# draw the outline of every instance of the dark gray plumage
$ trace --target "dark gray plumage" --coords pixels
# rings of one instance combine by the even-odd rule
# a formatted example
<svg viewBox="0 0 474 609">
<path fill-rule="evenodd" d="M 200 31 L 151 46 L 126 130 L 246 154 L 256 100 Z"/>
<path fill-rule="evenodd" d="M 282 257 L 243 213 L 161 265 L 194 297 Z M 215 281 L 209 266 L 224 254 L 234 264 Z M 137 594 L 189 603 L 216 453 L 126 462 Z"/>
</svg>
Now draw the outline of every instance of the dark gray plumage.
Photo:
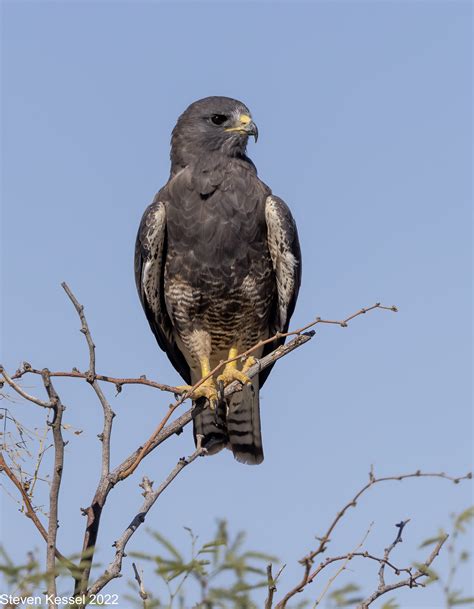
<svg viewBox="0 0 474 609">
<path fill-rule="evenodd" d="M 294 309 L 301 278 L 301 257 L 296 227 L 289 208 L 258 178 L 255 166 L 246 155 L 248 135 L 259 135 L 248 110 L 241 102 L 225 97 L 209 97 L 191 104 L 178 120 L 172 135 L 170 178 L 143 215 L 136 242 L 135 271 L 138 292 L 152 330 L 159 344 L 187 384 L 193 385 L 230 354 L 239 353 L 277 332 L 285 332 Z M 259 408 L 259 391 L 270 371 L 268 367 L 216 410 L 205 406 L 218 404 L 214 379 L 206 383 L 195 393 L 194 433 L 204 435 L 204 444 L 212 454 L 227 445 L 238 460 L 247 463 L 259 463 L 263 460 Z M 244 378 L 241 371 L 229 365 L 222 378 L 226 381 Z M 284 341 L 280 339 L 254 353 L 255 357 L 262 357 Z"/>
</svg>

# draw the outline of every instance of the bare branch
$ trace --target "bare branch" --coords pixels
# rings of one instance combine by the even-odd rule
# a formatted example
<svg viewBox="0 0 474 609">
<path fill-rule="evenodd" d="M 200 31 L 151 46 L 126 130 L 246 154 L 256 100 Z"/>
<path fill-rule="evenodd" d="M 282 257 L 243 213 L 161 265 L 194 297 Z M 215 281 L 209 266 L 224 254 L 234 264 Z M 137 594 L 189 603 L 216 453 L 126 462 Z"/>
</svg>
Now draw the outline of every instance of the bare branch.
<svg viewBox="0 0 474 609">
<path fill-rule="evenodd" d="M 89 350 L 89 364 L 88 377 L 90 382 L 94 380 L 96 372 L 95 367 L 95 345 L 92 338 L 84 312 L 84 307 L 78 301 L 66 282 L 62 282 L 61 285 L 73 304 L 79 316 L 81 323 L 81 332 L 85 335 Z"/>
<path fill-rule="evenodd" d="M 180 392 L 179 388 L 175 386 L 160 383 L 146 378 L 144 375 L 138 378 L 116 377 L 95 373 L 96 380 L 113 384 L 120 393 L 122 386 L 131 384 L 148 386 L 159 390 L 175 394 Z M 88 380 L 89 376 L 88 372 L 82 372 L 75 368 L 71 371 L 50 371 L 50 377 L 62 377 L 82 379 Z M 29 373 L 39 375 L 41 374 L 41 370 L 34 368 L 29 363 L 24 363 L 21 369 L 17 370 L 11 378 L 16 380 Z"/>
<path fill-rule="evenodd" d="M 398 529 L 397 535 L 395 539 L 388 547 L 384 549 L 384 559 L 381 563 L 379 571 L 379 588 L 385 587 L 385 580 L 384 578 L 386 562 L 387 562 L 390 554 L 393 550 L 397 544 L 402 542 L 402 533 L 404 528 L 410 520 L 410 518 L 395 525 Z"/>
<path fill-rule="evenodd" d="M 53 420 L 50 425 L 52 429 L 54 445 L 54 458 L 53 473 L 50 491 L 50 501 L 48 525 L 47 540 L 47 561 L 48 595 L 56 596 L 57 592 L 56 587 L 56 556 L 55 552 L 57 544 L 58 516 L 58 501 L 64 462 L 64 443 L 61 430 L 62 416 L 65 409 L 52 383 L 47 370 L 45 369 L 42 374 L 43 382 L 49 398 L 54 410 Z M 54 609 L 55 605 L 52 601 L 49 605 Z"/>
<path fill-rule="evenodd" d="M 116 550 L 115 557 L 104 572 L 88 590 L 88 594 L 96 594 L 109 582 L 113 579 L 121 576 L 122 561 L 125 554 L 125 550 L 128 543 L 132 536 L 144 521 L 148 513 L 158 498 L 185 467 L 207 452 L 201 445 L 201 438 L 199 435 L 196 449 L 190 457 L 186 458 L 181 458 L 165 480 L 156 490 L 153 490 L 151 484 L 148 479 L 144 479 L 142 485 L 144 489 L 144 501 L 136 515 L 118 540 L 114 544 Z"/>
<path fill-rule="evenodd" d="M 404 587 L 414 588 L 415 587 L 424 587 L 423 583 L 418 580 L 429 575 L 428 570 L 434 560 L 438 555 L 442 547 L 448 538 L 447 534 L 440 539 L 431 553 L 427 558 L 421 567 L 412 574 L 410 573 L 409 577 L 404 580 L 391 584 L 380 583 L 378 588 L 368 597 L 357 606 L 357 609 L 367 609 L 373 602 L 386 593 L 399 588 Z M 396 542 L 392 545 L 394 548 Z"/>
<path fill-rule="evenodd" d="M 22 389 L 7 373 L 2 365 L 0 365 L 0 372 L 7 383 L 10 387 L 22 397 L 27 400 L 35 404 L 44 408 L 53 408 L 53 406 L 50 402 L 46 402 L 36 397 L 29 394 Z"/>
<path fill-rule="evenodd" d="M 86 378 L 87 382 L 91 385 L 101 404 L 103 411 L 103 429 L 99 437 L 102 443 L 101 474 L 97 489 L 92 504 L 84 511 L 87 515 L 87 522 L 84 536 L 81 562 L 82 578 L 76 580 L 75 594 L 82 594 L 87 587 L 99 525 L 103 504 L 95 500 L 101 489 L 107 482 L 107 478 L 110 472 L 110 444 L 113 420 L 115 415 L 97 380 L 95 367 L 96 363 L 95 354 L 95 347 L 86 318 L 83 305 L 81 305 L 67 284 L 63 281 L 62 286 L 78 313 L 81 323 L 81 331 L 84 335 L 89 349 L 89 368 Z"/>
</svg>

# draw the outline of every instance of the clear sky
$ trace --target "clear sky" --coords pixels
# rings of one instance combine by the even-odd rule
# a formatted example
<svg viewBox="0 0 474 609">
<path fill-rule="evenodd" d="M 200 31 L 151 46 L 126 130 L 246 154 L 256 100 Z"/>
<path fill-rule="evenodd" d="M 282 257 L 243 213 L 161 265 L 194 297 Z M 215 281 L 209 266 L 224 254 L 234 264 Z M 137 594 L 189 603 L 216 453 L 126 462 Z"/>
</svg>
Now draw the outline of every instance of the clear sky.
<svg viewBox="0 0 474 609">
<path fill-rule="evenodd" d="M 247 530 L 250 546 L 278 555 L 288 565 L 280 590 L 288 588 L 300 573 L 298 562 L 337 511 L 366 480 L 370 465 L 385 475 L 421 470 L 464 474 L 472 467 L 471 334 L 471 2 L 458 1 L 353 2 L 238 2 L 3 2 L 2 362 L 12 371 L 25 359 L 38 367 L 87 369 L 87 354 L 76 316 L 59 285 L 65 279 L 85 305 L 97 347 L 97 371 L 122 376 L 145 375 L 172 384 L 180 381 L 151 335 L 135 291 L 132 262 L 135 234 L 143 210 L 169 175 L 169 135 L 177 117 L 191 101 L 210 95 L 234 96 L 248 105 L 260 130 L 260 140 L 248 148 L 263 180 L 290 205 L 298 224 L 304 261 L 302 289 L 292 324 L 295 328 L 317 316 L 339 318 L 378 301 L 399 306 L 398 315 L 376 311 L 343 329 L 321 326 L 314 341 L 278 363 L 261 395 L 265 462 L 254 469 L 236 463 L 229 452 L 193 464 L 164 495 L 146 522 L 185 546 L 183 525 L 208 538 L 218 517 L 228 518 L 232 530 Z M 366 546 L 378 555 L 393 540 L 396 521 L 412 518 L 393 559 L 402 566 L 425 557 L 418 543 L 449 523 L 449 514 L 472 504 L 472 487 L 438 480 L 418 480 L 375 487 L 346 518 L 328 553 L 352 551 L 372 521 L 376 521 Z M 73 380 L 56 383 L 67 406 L 65 421 L 84 433 L 68 436 L 58 544 L 65 555 L 79 550 L 84 522 L 78 509 L 89 504 L 98 476 L 100 410 L 89 387 Z M 111 492 L 98 545 L 103 564 L 112 557 L 111 543 L 125 527 L 142 500 L 138 486 L 142 474 L 160 482 L 179 457 L 193 450 L 190 428 L 147 459 L 134 476 Z M 142 388 L 127 388 L 116 398 L 109 392 L 116 415 L 112 462 L 117 463 L 145 439 L 169 404 L 168 396 Z M 9 495 L 2 496 L 2 539 L 17 560 L 41 540 Z M 435 586 L 396 594 L 404 608 L 443 606 Z M 376 571 L 354 564 L 336 585 L 351 580 L 375 588 Z M 32 427 L 41 421 L 34 405 L 2 403 Z M 134 536 L 131 550 L 150 546 L 145 531 Z M 109 592 L 123 592 L 125 578 L 110 585 Z M 470 578 L 466 569 L 460 583 L 469 594 Z M 124 573 L 132 576 L 129 560 Z"/>
</svg>

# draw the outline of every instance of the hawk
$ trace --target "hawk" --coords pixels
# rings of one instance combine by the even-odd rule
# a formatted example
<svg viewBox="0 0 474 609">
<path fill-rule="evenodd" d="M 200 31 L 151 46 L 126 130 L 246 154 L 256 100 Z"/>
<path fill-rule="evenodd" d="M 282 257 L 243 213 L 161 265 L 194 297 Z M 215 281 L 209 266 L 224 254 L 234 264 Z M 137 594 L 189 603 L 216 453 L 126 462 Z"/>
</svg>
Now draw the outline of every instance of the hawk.
<svg viewBox="0 0 474 609">
<path fill-rule="evenodd" d="M 159 345 L 187 385 L 180 388 L 184 391 L 209 374 L 221 361 L 233 358 L 262 340 L 286 331 L 295 306 L 301 280 L 301 255 L 296 225 L 289 209 L 258 177 L 256 167 L 245 153 L 249 136 L 258 137 L 258 130 L 247 107 L 239 101 L 230 98 L 213 96 L 193 102 L 178 119 L 171 138 L 171 170 L 168 182 L 158 193 L 143 215 L 136 240 L 135 274 L 138 293 L 148 321 Z M 243 365 L 238 361 L 227 364 L 218 376 L 209 378 L 193 392 L 194 437 L 203 435 L 203 445 L 211 455 L 225 447 L 230 448 L 238 462 L 257 464 L 263 461 L 259 406 L 259 392 L 270 372 L 270 366 L 251 379 L 245 373 L 255 360 L 249 357 Z M 235 393 L 224 403 L 217 388 L 235 380 L 242 382 L 242 390 Z M 255 358 L 261 358 L 285 341 L 283 337 L 254 351 Z"/>
</svg>

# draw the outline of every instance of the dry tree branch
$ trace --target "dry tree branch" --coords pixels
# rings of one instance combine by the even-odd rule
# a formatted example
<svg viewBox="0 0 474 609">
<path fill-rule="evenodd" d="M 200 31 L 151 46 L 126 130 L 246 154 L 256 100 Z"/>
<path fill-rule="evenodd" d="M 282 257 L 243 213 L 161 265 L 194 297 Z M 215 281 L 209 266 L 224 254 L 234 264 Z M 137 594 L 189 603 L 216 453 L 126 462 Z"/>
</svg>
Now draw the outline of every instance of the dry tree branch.
<svg viewBox="0 0 474 609">
<path fill-rule="evenodd" d="M 42 375 L 43 382 L 54 411 L 53 419 L 50 425 L 52 429 L 54 448 L 54 457 L 53 472 L 50 491 L 50 502 L 48 522 L 47 543 L 47 569 L 48 595 L 56 596 L 57 592 L 56 587 L 56 579 L 57 575 L 56 566 L 56 556 L 55 552 L 57 544 L 58 516 L 58 502 L 64 462 L 64 442 L 61 429 L 64 407 L 53 385 L 49 376 L 48 370 L 44 369 Z M 55 605 L 52 601 L 50 606 L 54 609 Z"/>
<path fill-rule="evenodd" d="M 101 473 L 96 492 L 90 506 L 82 512 L 87 515 L 86 529 L 84 534 L 82 554 L 80 564 L 81 576 L 76 578 L 75 594 L 82 594 L 87 587 L 96 543 L 103 504 L 100 495 L 100 490 L 106 484 L 110 471 L 110 447 L 113 419 L 115 415 L 96 378 L 96 367 L 95 346 L 85 315 L 83 306 L 78 301 L 67 284 L 63 281 L 62 286 L 77 312 L 81 322 L 81 331 L 84 335 L 89 349 L 89 367 L 86 377 L 87 382 L 92 386 L 101 404 L 103 411 L 103 429 L 99 437 L 102 443 Z"/>
<path fill-rule="evenodd" d="M 22 397 L 27 400 L 37 405 L 48 409 L 54 407 L 50 402 L 46 402 L 36 397 L 29 394 L 25 391 L 9 376 L 2 365 L 0 365 L 0 373 L 9 386 Z"/>
<path fill-rule="evenodd" d="M 158 498 L 185 467 L 193 462 L 199 457 L 204 455 L 208 452 L 201 445 L 202 436 L 197 436 L 197 448 L 189 458 L 181 458 L 165 480 L 156 490 L 153 490 L 152 483 L 148 478 L 144 477 L 140 486 L 144 489 L 143 495 L 145 499 L 138 512 L 127 528 L 120 537 L 113 545 L 116 549 L 115 556 L 107 568 L 88 590 L 87 594 L 96 594 L 113 579 L 121 576 L 121 570 L 122 562 L 128 542 L 136 531 L 144 521 L 149 511 Z"/>
<path fill-rule="evenodd" d="M 374 485 L 382 482 L 391 481 L 399 481 L 411 478 L 420 478 L 422 477 L 439 478 L 451 481 L 456 484 L 465 479 L 472 479 L 472 473 L 470 472 L 464 476 L 456 477 L 449 476 L 443 472 L 439 473 L 426 473 L 419 470 L 413 473 L 376 478 L 372 469 L 369 474 L 369 482 L 355 494 L 353 498 L 339 511 L 331 523 L 323 536 L 318 538 L 319 544 L 316 549 L 310 552 L 299 561 L 303 568 L 303 574 L 300 581 L 291 589 L 287 592 L 283 598 L 275 605 L 275 609 L 284 609 L 290 599 L 297 594 L 302 592 L 308 584 L 312 583 L 317 575 L 329 564 L 338 560 L 344 560 L 347 556 L 338 557 L 321 562 L 319 566 L 312 572 L 312 568 L 314 563 L 314 559 L 325 551 L 330 540 L 331 535 L 340 521 L 351 507 L 356 507 L 358 501 L 361 496 Z M 398 569 L 386 560 L 377 558 L 363 552 L 364 553 L 354 553 L 353 556 L 361 556 L 375 560 L 381 561 L 391 567 L 396 572 L 407 571 L 407 569 Z"/>
<path fill-rule="evenodd" d="M 395 539 L 388 547 L 384 549 L 384 553 L 383 560 L 381 563 L 379 571 L 379 588 L 384 587 L 385 585 L 385 567 L 388 560 L 390 554 L 393 550 L 397 544 L 402 542 L 402 534 L 403 530 L 410 519 L 408 519 L 395 525 L 399 529 L 397 535 Z"/>
<path fill-rule="evenodd" d="M 138 378 L 123 378 L 95 373 L 95 380 L 113 384 L 120 393 L 122 386 L 130 384 L 135 384 L 147 386 L 174 394 L 179 393 L 179 388 L 175 386 L 159 383 L 159 382 L 147 379 L 145 375 Z M 50 377 L 63 377 L 88 380 L 88 372 L 82 372 L 75 368 L 71 371 L 50 371 Z M 11 377 L 14 380 L 21 378 L 28 373 L 39 375 L 41 371 L 31 366 L 28 362 L 24 362 L 22 367 Z"/>
<path fill-rule="evenodd" d="M 435 547 L 422 566 L 412 573 L 410 569 L 404 569 L 409 571 L 409 577 L 404 580 L 391 584 L 385 584 L 382 574 L 378 588 L 368 597 L 357 606 L 357 609 L 367 609 L 373 602 L 386 593 L 399 588 L 404 587 L 414 588 L 415 587 L 424 587 L 425 584 L 418 581 L 421 577 L 427 577 L 429 568 L 439 553 L 449 536 L 446 534 L 438 541 Z M 392 544 L 385 551 L 384 556 L 390 552 L 401 539 Z M 381 568 L 385 565 L 382 563 Z"/>
</svg>

